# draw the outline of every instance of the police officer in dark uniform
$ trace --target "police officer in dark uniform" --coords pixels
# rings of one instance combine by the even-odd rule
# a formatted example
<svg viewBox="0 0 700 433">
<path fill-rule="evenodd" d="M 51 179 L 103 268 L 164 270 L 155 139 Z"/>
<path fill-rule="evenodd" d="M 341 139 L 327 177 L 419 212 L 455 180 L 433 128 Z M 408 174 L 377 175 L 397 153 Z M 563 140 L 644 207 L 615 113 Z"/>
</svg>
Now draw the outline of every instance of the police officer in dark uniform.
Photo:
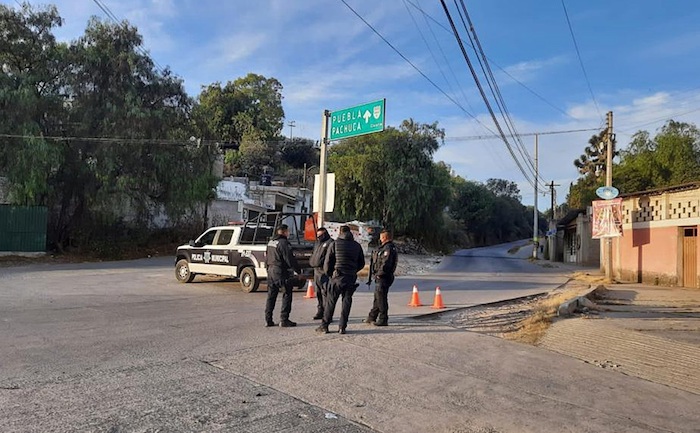
<svg viewBox="0 0 700 433">
<path fill-rule="evenodd" d="M 374 301 L 373 306 L 364 322 L 378 326 L 388 326 L 388 292 L 390 287 L 394 281 L 394 274 L 397 266 L 398 256 L 396 248 L 393 242 L 393 237 L 391 232 L 387 230 L 382 230 L 380 234 L 380 239 L 381 245 L 373 254 L 372 262 L 373 266 L 371 271 L 375 281 Z"/>
<path fill-rule="evenodd" d="M 336 240 L 328 249 L 324 264 L 324 272 L 331 277 L 322 323 L 315 331 L 328 334 L 328 326 L 331 322 L 338 299 L 342 295 L 342 307 L 338 332 L 345 335 L 349 315 L 352 303 L 352 296 L 359 284 L 356 283 L 357 274 L 365 265 L 364 255 L 361 245 L 355 241 L 348 226 L 340 226 L 340 232 Z"/>
<path fill-rule="evenodd" d="M 291 327 L 296 326 L 296 322 L 289 320 L 289 315 L 291 311 L 293 287 L 290 270 L 300 274 L 300 267 L 293 255 L 291 246 L 288 241 L 289 230 L 287 224 L 282 224 L 277 228 L 275 237 L 268 243 L 266 255 L 266 260 L 268 272 L 268 292 L 265 312 L 266 326 L 269 327 L 277 325 L 273 322 L 272 316 L 275 306 L 278 293 L 280 289 L 284 289 L 280 314 L 280 327 Z"/>
<path fill-rule="evenodd" d="M 318 303 L 317 308 L 317 312 L 313 319 L 318 320 L 323 318 L 325 299 L 326 301 L 329 281 L 329 276 L 325 274 L 323 268 L 327 251 L 334 241 L 330 236 L 326 228 L 322 227 L 317 230 L 317 238 L 309 263 L 314 269 L 314 283 L 317 292 L 316 294 Z"/>
</svg>

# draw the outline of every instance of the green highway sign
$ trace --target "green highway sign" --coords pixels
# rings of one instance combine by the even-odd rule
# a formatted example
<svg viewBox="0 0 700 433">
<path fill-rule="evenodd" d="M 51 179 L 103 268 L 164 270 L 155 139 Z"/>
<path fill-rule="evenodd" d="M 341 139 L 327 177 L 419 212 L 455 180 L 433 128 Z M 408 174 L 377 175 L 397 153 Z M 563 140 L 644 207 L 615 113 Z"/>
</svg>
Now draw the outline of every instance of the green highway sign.
<svg viewBox="0 0 700 433">
<path fill-rule="evenodd" d="M 337 111 L 331 112 L 330 119 L 330 140 L 334 140 L 372 133 L 384 131 L 385 125 L 385 99 L 380 100 Z"/>
</svg>

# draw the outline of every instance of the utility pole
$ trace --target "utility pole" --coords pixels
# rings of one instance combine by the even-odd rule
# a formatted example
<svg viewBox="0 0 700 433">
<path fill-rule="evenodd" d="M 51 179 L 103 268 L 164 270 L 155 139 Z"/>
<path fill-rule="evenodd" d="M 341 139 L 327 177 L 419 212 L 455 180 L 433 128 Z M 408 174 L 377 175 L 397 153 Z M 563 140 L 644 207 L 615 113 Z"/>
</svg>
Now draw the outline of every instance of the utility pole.
<svg viewBox="0 0 700 433">
<path fill-rule="evenodd" d="M 291 142 L 293 138 L 292 133 L 293 133 L 293 129 L 296 125 L 294 120 L 291 121 L 287 123 L 290 128 L 290 142 Z"/>
<path fill-rule="evenodd" d="M 551 210 L 552 220 L 556 220 L 556 213 L 555 204 L 556 206 L 555 200 L 556 202 L 555 195 L 555 188 L 556 186 L 560 186 L 559 184 L 555 184 L 552 180 L 550 184 L 549 184 L 551 200 Z"/>
<path fill-rule="evenodd" d="M 327 148 L 329 141 L 328 134 L 329 120 L 332 113 L 328 110 L 324 110 L 322 124 L 320 149 L 319 180 L 319 196 L 318 201 L 319 205 L 318 214 L 317 227 L 323 227 L 325 220 L 326 197 L 327 181 Z"/>
<path fill-rule="evenodd" d="M 613 111 L 608 111 L 607 116 L 606 145 L 606 187 L 612 187 L 613 145 Z M 613 279 L 612 274 L 612 267 L 613 263 L 612 256 L 612 238 L 608 237 L 605 240 L 605 274 L 607 282 L 612 282 Z"/>
<path fill-rule="evenodd" d="M 534 162 L 535 168 L 534 191 L 534 206 L 533 229 L 533 240 L 534 244 L 533 251 L 533 258 L 538 259 L 539 246 L 538 231 L 538 184 L 539 180 L 538 167 L 538 134 L 535 134 Z"/>
</svg>

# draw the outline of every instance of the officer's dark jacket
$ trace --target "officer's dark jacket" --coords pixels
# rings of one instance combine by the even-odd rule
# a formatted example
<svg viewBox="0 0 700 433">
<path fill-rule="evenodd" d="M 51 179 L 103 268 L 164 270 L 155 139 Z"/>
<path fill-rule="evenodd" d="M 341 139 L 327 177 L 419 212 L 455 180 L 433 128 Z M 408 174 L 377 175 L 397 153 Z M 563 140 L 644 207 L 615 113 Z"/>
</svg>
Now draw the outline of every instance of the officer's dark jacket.
<svg viewBox="0 0 700 433">
<path fill-rule="evenodd" d="M 393 277 L 397 266 L 398 254 L 395 246 L 391 240 L 382 245 L 375 251 L 373 261 L 373 267 L 372 272 L 375 277 L 382 278 L 388 278 Z"/>
<path fill-rule="evenodd" d="M 274 278 L 279 278 L 288 277 L 290 268 L 300 274 L 301 270 L 293 254 L 291 246 L 286 236 L 280 235 L 276 235 L 267 245 L 266 261 L 270 276 Z"/>
<path fill-rule="evenodd" d="M 346 233 L 341 233 L 336 240 L 328 249 L 325 260 L 324 267 L 324 274 L 331 276 L 336 276 L 351 275 L 356 276 L 357 272 L 365 266 L 364 254 L 361 245 L 353 239 L 352 233 L 348 232 Z"/>
<path fill-rule="evenodd" d="M 314 268 L 322 271 L 324 264 L 327 250 L 334 241 L 332 239 L 328 234 L 329 233 L 324 233 L 322 237 L 318 238 L 314 246 L 309 262 L 310 266 Z"/>
</svg>

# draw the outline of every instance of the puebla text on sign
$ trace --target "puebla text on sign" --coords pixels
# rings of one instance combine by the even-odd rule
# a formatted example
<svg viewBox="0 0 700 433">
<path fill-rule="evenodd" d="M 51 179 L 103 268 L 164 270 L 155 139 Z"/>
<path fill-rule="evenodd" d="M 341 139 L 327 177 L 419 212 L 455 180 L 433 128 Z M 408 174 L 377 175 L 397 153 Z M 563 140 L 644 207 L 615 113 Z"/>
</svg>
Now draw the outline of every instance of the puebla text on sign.
<svg viewBox="0 0 700 433">
<path fill-rule="evenodd" d="M 330 138 L 332 140 L 383 131 L 385 123 L 384 109 L 385 105 L 385 100 L 381 100 L 337 111 L 331 113 Z"/>
</svg>

